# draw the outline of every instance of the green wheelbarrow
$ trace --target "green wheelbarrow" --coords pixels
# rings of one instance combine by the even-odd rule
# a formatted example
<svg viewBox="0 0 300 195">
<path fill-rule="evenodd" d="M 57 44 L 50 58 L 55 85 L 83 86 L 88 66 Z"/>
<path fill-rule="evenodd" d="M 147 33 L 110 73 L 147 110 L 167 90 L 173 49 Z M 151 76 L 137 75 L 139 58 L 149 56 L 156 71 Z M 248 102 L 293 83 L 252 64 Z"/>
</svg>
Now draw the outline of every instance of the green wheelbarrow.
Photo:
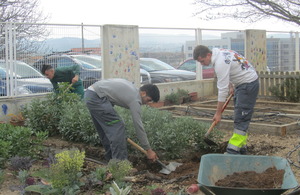
<svg viewBox="0 0 300 195">
<path fill-rule="evenodd" d="M 298 187 L 298 183 L 291 169 L 287 160 L 281 157 L 269 156 L 240 155 L 220 154 L 206 154 L 201 157 L 201 159 L 198 177 L 198 181 L 200 189 L 207 195 L 214 195 L 212 194 L 221 195 L 279 195 L 290 189 Z M 231 175 L 235 172 L 254 171 L 260 173 L 273 166 L 274 166 L 279 170 L 285 170 L 283 181 L 281 188 L 267 189 L 260 189 L 240 188 L 226 187 L 216 186 L 215 183 L 219 180 L 224 178 L 228 175 Z M 291 194 L 297 194 L 292 192 Z"/>
</svg>

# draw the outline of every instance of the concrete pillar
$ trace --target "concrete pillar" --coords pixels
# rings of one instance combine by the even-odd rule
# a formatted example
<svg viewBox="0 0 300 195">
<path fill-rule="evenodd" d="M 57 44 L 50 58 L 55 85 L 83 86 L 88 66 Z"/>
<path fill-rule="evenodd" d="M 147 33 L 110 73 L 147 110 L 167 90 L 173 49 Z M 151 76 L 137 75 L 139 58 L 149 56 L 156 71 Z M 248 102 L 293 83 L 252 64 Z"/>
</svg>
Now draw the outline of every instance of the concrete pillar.
<svg viewBox="0 0 300 195">
<path fill-rule="evenodd" d="M 245 56 L 251 63 L 256 69 L 258 71 L 265 71 L 267 70 L 267 66 L 266 39 L 266 31 L 264 30 L 246 30 L 245 32 L 246 36 L 245 43 Z"/>
<path fill-rule="evenodd" d="M 103 49 L 102 56 L 102 79 L 115 78 L 123 78 L 133 82 L 138 88 L 140 85 L 140 77 L 139 54 L 139 41 L 138 26 L 128 25 L 103 25 L 101 31 L 101 48 Z"/>
</svg>

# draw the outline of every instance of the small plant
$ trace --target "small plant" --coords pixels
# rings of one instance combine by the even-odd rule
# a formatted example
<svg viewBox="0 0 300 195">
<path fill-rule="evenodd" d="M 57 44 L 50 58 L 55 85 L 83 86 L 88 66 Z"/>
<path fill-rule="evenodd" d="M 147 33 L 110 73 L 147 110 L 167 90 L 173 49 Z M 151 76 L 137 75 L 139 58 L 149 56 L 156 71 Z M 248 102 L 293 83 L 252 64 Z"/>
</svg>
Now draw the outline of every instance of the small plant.
<svg viewBox="0 0 300 195">
<path fill-rule="evenodd" d="M 28 179 L 30 178 L 29 174 L 27 170 L 20 170 L 18 173 L 17 179 L 18 178 L 20 182 L 20 185 L 15 185 L 10 187 L 10 189 L 14 191 L 17 190 L 15 191 L 20 191 L 20 194 L 25 194 L 25 188 L 30 185 L 34 184 L 34 179 L 32 184 L 32 180 Z"/>
<path fill-rule="evenodd" d="M 165 96 L 165 100 L 170 102 L 172 104 L 180 104 L 184 102 L 187 102 L 189 97 L 188 91 L 182 89 L 178 89 L 177 92 L 172 92 L 172 93 Z"/>
<path fill-rule="evenodd" d="M 152 190 L 151 191 L 151 195 L 166 195 L 166 193 L 163 189 L 159 188 L 157 188 Z"/>
<path fill-rule="evenodd" d="M 131 190 L 131 186 L 128 186 L 124 189 L 119 187 L 115 181 L 113 181 L 112 186 L 111 188 L 110 186 L 110 193 L 113 195 L 125 195 L 129 194 Z"/>
<path fill-rule="evenodd" d="M 122 181 L 126 175 L 128 175 L 130 171 L 132 168 L 132 164 L 127 160 L 121 160 L 113 159 L 109 161 L 108 165 L 108 169 L 109 171 L 112 175 L 114 179 L 118 182 Z"/>
<path fill-rule="evenodd" d="M 28 157 L 23 157 L 15 156 L 10 159 L 10 162 L 12 170 L 17 171 L 26 170 L 28 171 L 32 166 L 32 162 L 33 162 L 35 161 L 30 158 L 32 157 L 26 156 Z"/>
<path fill-rule="evenodd" d="M 86 154 L 76 149 L 74 150 L 70 150 L 64 151 L 55 155 L 57 162 L 50 167 L 50 180 L 52 184 L 53 188 L 57 189 L 61 192 L 68 192 L 72 191 L 74 193 L 78 191 L 79 189 L 80 184 L 81 186 L 80 177 L 82 176 L 81 171 L 83 166 L 85 155 Z"/>
</svg>

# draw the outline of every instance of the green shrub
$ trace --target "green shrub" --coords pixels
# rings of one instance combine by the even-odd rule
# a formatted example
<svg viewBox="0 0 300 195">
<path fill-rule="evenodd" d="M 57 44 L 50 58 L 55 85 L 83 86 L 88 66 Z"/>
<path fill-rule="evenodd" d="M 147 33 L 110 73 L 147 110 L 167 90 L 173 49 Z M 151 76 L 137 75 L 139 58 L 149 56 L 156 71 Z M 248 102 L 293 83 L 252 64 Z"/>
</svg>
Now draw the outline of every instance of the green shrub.
<svg viewBox="0 0 300 195">
<path fill-rule="evenodd" d="M 86 103 L 79 101 L 76 105 L 72 104 L 63 105 L 64 109 L 61 114 L 61 118 L 58 126 L 59 132 L 62 136 L 65 139 L 70 141 L 81 142 L 93 145 L 99 145 L 100 143 L 100 139 L 97 132 L 96 131 L 89 112 L 85 104 Z"/>
<path fill-rule="evenodd" d="M 62 112 L 64 111 L 64 105 L 71 105 L 75 106 L 80 100 L 79 96 L 77 94 L 64 92 L 69 85 L 66 83 L 60 83 L 58 88 L 59 93 L 53 93 L 49 94 L 44 100 L 38 99 L 34 99 L 22 109 L 22 113 L 24 114 L 26 126 L 30 127 L 36 131 L 40 131 L 49 132 L 50 136 L 59 134 L 58 128 L 59 122 L 62 116 Z"/>
<path fill-rule="evenodd" d="M 205 149 L 208 147 L 204 140 L 204 136 L 210 125 L 209 123 L 206 123 L 195 120 L 190 117 L 182 117 L 174 118 L 170 112 L 146 106 L 142 106 L 142 118 L 145 130 L 147 134 L 150 144 L 154 151 L 159 152 L 160 158 L 165 158 L 172 159 L 179 158 L 184 156 L 187 150 L 192 152 L 201 149 Z M 138 142 L 130 113 L 128 110 L 120 107 L 116 107 L 116 110 L 123 119 L 127 130 L 127 135 L 136 142 Z M 212 139 L 217 141 L 221 139 L 221 134 L 215 129 L 210 135 Z M 141 155 L 140 152 L 129 146 L 128 149 Z"/>
<path fill-rule="evenodd" d="M 9 124 L 0 124 L 0 144 L 8 151 L 2 151 L 3 148 L 0 150 L 2 157 L 8 158 L 14 156 L 26 156 L 37 157 L 41 151 L 42 147 L 42 142 L 47 138 L 47 134 L 46 132 L 42 133 L 38 133 L 34 134 L 31 129 L 27 127 L 17 126 L 13 126 Z"/>
<path fill-rule="evenodd" d="M 189 93 L 187 90 L 179 89 L 178 88 L 177 92 L 173 92 L 165 96 L 165 101 L 169 101 L 169 103 L 179 105 L 177 104 L 181 104 L 184 100 L 185 101 L 186 98 L 189 98 L 188 92 Z"/>
<path fill-rule="evenodd" d="M 269 88 L 269 91 L 276 97 L 281 101 L 295 102 L 299 102 L 300 100 L 300 79 L 298 78 L 287 78 L 282 84 Z"/>
</svg>

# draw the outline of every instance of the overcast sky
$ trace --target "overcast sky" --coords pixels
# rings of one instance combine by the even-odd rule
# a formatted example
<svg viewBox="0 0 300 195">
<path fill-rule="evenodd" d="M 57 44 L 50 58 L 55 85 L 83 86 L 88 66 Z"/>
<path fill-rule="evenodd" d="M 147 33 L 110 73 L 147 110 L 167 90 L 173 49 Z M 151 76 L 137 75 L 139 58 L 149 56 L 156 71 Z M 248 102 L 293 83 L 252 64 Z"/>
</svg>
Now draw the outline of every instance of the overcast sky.
<svg viewBox="0 0 300 195">
<path fill-rule="evenodd" d="M 195 11 L 195 5 L 192 5 L 193 0 L 40 0 L 40 6 L 44 13 L 50 15 L 50 19 L 47 23 L 64 24 L 95 24 L 99 25 L 110 24 L 137 25 L 141 27 L 164 27 L 187 28 L 226 29 L 236 29 L 240 30 L 247 29 L 264 29 L 268 31 L 299 31 L 299 27 L 297 26 L 275 20 L 262 22 L 253 24 L 245 24 L 232 20 L 227 19 L 222 21 L 204 21 L 192 16 Z"/>
</svg>

